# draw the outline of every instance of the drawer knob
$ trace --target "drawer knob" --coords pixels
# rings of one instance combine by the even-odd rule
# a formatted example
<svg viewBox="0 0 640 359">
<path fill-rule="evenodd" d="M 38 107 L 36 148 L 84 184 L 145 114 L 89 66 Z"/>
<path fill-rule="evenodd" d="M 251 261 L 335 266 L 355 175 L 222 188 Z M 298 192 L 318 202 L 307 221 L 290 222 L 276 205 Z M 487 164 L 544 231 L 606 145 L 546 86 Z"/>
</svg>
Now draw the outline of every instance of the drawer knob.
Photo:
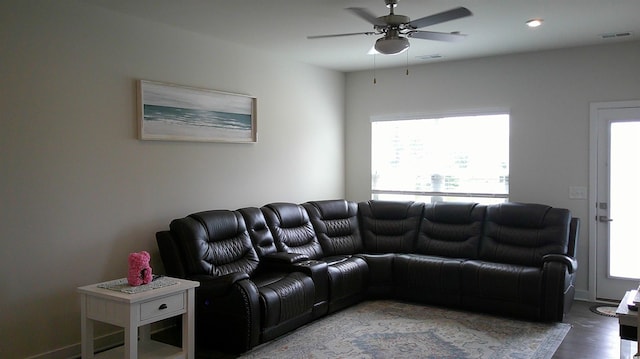
<svg viewBox="0 0 640 359">
<path fill-rule="evenodd" d="M 167 309 L 167 305 L 166 304 L 162 304 L 159 306 L 159 310 Z"/>
</svg>

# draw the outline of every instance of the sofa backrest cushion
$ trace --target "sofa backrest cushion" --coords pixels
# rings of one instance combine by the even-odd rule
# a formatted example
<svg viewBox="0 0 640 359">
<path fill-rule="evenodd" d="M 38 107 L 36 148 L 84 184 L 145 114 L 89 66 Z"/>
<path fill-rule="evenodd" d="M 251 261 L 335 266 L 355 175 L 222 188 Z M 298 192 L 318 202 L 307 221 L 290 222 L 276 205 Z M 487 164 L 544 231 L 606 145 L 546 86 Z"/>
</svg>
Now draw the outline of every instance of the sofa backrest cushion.
<svg viewBox="0 0 640 359">
<path fill-rule="evenodd" d="M 568 249 L 569 233 L 571 214 L 568 209 L 554 208 L 539 204 L 527 204 L 512 202 L 488 206 L 483 236 L 481 240 L 480 253 L 481 259 L 490 261 L 531 266 L 541 266 L 543 256 L 547 254 L 567 254 Z"/>
<path fill-rule="evenodd" d="M 308 214 L 325 256 L 346 255 L 360 253 L 363 251 L 363 246 L 359 226 L 357 212 L 357 202 L 342 200 L 326 200 L 324 201 L 314 201 L 302 204 Z"/>
<path fill-rule="evenodd" d="M 214 276 L 220 276 L 235 272 L 241 272 L 251 275 L 256 269 L 258 265 L 258 257 L 253 247 L 243 218 L 239 212 L 226 210 L 213 210 L 191 214 L 185 218 L 173 220 L 170 225 L 170 230 L 185 257 L 186 269 L 189 275 L 206 274 Z"/>
<path fill-rule="evenodd" d="M 248 207 L 237 210 L 242 214 L 245 221 L 248 233 L 249 233 L 253 246 L 256 251 L 259 258 L 261 258 L 269 254 L 277 252 L 275 242 L 262 211 L 258 208 L 254 207 Z"/>
<path fill-rule="evenodd" d="M 486 210 L 486 206 L 473 203 L 438 202 L 425 204 L 416 246 L 416 253 L 457 258 L 475 259 L 478 257 L 480 240 Z"/>
<path fill-rule="evenodd" d="M 370 200 L 370 201 L 358 203 L 359 220 L 361 228 L 361 234 L 366 253 L 411 253 L 414 249 L 423 209 L 425 203 L 409 201 L 405 202 L 397 201 L 390 201 Z"/>
<path fill-rule="evenodd" d="M 261 208 L 262 211 L 273 236 L 278 252 L 305 254 L 309 259 L 319 259 L 323 257 L 322 249 L 306 211 L 301 205 L 292 203 L 271 203 Z"/>
</svg>

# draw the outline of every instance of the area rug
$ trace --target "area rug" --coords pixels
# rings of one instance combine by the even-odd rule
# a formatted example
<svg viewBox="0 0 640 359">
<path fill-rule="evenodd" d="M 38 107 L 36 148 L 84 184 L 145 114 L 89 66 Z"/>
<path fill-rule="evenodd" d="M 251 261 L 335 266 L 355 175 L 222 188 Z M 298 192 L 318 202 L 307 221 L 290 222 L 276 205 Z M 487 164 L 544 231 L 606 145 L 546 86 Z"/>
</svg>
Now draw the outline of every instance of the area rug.
<svg viewBox="0 0 640 359">
<path fill-rule="evenodd" d="M 599 304 L 589 307 L 590 311 L 596 314 L 609 317 L 616 317 L 617 305 L 613 305 Z"/>
<path fill-rule="evenodd" d="M 309 324 L 273 341 L 261 345 L 246 353 L 240 358 L 396 358 L 459 359 L 475 358 L 488 359 L 512 358 L 523 359 L 550 359 L 570 329 L 570 325 L 565 323 L 537 323 L 430 306 L 418 305 L 395 301 L 367 301 Z"/>
</svg>

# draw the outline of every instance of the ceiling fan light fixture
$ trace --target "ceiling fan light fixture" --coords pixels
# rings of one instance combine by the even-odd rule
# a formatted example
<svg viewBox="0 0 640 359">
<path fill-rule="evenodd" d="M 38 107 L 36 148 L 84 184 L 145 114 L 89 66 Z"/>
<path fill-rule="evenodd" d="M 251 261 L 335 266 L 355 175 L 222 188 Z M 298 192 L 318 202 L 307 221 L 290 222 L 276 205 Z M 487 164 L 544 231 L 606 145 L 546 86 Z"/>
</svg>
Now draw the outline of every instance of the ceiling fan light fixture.
<svg viewBox="0 0 640 359">
<path fill-rule="evenodd" d="M 531 19 L 526 22 L 526 25 L 531 28 L 535 28 L 541 26 L 543 22 L 543 19 L 537 18 L 533 18 L 535 19 Z"/>
<path fill-rule="evenodd" d="M 379 38 L 376 42 L 374 47 L 376 51 L 382 54 L 388 55 L 392 55 L 399 54 L 407 50 L 410 45 L 408 39 L 405 37 L 400 36 L 396 37 L 385 37 Z"/>
</svg>

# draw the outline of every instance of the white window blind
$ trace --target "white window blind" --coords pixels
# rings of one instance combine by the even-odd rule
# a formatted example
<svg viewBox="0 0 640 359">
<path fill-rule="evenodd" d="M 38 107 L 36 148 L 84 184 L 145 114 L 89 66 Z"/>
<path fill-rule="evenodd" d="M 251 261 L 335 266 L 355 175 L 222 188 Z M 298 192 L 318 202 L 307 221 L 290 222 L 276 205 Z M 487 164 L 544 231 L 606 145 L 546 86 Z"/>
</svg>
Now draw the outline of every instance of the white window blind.
<svg viewBox="0 0 640 359">
<path fill-rule="evenodd" d="M 487 115 L 462 116 L 420 119 L 372 121 L 372 199 L 413 200 L 429 202 L 442 201 L 471 201 L 485 203 L 496 203 L 508 200 L 509 192 L 509 114 L 493 114 Z"/>
</svg>

